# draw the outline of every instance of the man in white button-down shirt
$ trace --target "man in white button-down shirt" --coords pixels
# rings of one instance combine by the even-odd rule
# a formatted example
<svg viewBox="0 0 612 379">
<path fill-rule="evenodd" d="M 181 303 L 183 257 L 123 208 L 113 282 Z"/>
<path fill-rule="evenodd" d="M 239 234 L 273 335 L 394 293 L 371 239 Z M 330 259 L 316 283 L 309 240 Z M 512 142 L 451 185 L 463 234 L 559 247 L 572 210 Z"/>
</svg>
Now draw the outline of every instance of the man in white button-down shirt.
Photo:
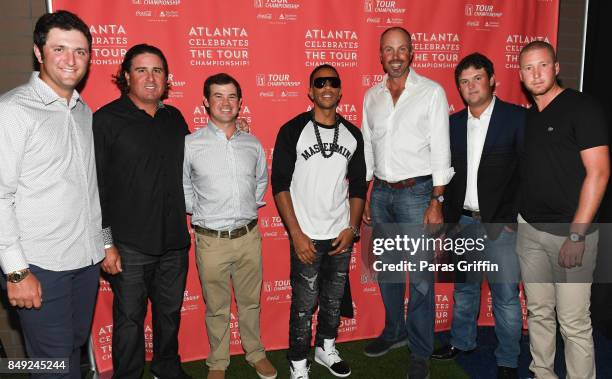
<svg viewBox="0 0 612 379">
<path fill-rule="evenodd" d="M 0 266 L 7 281 L 6 286 L 9 300 L 18 310 L 28 356 L 38 358 L 69 358 L 70 373 L 51 377 L 80 378 L 80 348 L 88 339 L 99 278 L 99 262 L 104 257 L 101 224 L 101 216 L 94 155 L 92 129 L 92 113 L 75 89 L 87 72 L 92 38 L 87 26 L 75 14 L 60 11 L 44 15 L 37 21 L 34 33 L 34 53 L 40 66 L 40 72 L 33 72 L 29 82 L 6 93 L 0 99 Z"/>
<path fill-rule="evenodd" d="M 364 138 L 368 181 L 375 180 L 370 201 L 366 203 L 363 222 L 377 225 L 388 224 L 439 224 L 443 223 L 442 208 L 444 186 L 450 181 L 454 172 L 450 165 L 448 118 L 448 105 L 444 91 L 441 86 L 410 69 L 413 53 L 410 33 L 401 27 L 392 27 L 383 32 L 380 43 L 380 59 L 386 73 L 382 82 L 369 89 L 364 98 L 362 130 Z M 433 350 L 434 330 L 434 301 L 433 282 L 427 278 L 417 281 L 413 274 L 410 286 L 409 319 L 405 320 L 404 306 L 405 288 L 405 273 L 391 277 L 380 272 L 378 278 L 385 310 L 385 327 L 381 335 L 366 347 L 365 354 L 371 357 L 383 355 L 391 349 L 410 344 L 412 359 L 409 378 L 425 378 L 429 375 L 428 360 Z"/>
</svg>

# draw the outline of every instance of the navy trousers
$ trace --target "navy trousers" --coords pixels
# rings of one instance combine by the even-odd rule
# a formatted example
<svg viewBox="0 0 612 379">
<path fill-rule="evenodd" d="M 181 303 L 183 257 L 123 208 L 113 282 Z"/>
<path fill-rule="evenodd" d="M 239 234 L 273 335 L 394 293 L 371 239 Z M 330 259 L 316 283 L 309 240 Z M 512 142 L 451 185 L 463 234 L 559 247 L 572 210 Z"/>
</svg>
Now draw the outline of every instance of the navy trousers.
<svg viewBox="0 0 612 379">
<path fill-rule="evenodd" d="M 64 271 L 49 271 L 36 266 L 30 265 L 30 270 L 41 283 L 43 302 L 40 309 L 17 309 L 21 323 L 28 357 L 36 358 L 69 358 L 70 374 L 32 374 L 32 378 L 58 379 L 62 378 L 81 379 L 80 366 L 81 347 L 87 342 L 90 332 L 94 308 L 99 282 L 99 263 L 79 269 Z"/>
</svg>

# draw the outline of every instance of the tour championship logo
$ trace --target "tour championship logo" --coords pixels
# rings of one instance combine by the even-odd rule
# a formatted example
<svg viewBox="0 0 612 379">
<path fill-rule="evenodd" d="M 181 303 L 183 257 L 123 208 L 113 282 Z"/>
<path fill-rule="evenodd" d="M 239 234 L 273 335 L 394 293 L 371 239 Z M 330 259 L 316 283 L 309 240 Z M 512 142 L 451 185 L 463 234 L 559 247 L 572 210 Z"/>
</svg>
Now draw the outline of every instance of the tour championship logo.
<svg viewBox="0 0 612 379">
<path fill-rule="evenodd" d="M 450 32 L 417 32 L 412 34 L 412 41 L 414 52 L 412 67 L 416 68 L 437 69 L 453 69 L 459 61 L 461 46 L 460 37 L 458 33 Z"/>
<path fill-rule="evenodd" d="M 364 0 L 364 13 L 381 13 L 398 15 L 402 15 L 406 12 L 406 8 L 401 6 L 398 3 L 401 1 L 389 0 Z"/>
<path fill-rule="evenodd" d="M 481 30 L 486 30 L 492 28 L 496 28 L 500 26 L 500 21 L 499 19 L 503 17 L 503 13 L 497 10 L 494 5 L 488 4 L 465 4 L 464 11 L 465 16 L 471 18 L 467 23 L 468 26 L 475 27 L 481 27 Z"/>
<path fill-rule="evenodd" d="M 373 294 L 377 295 L 379 289 L 375 273 L 370 274 L 367 270 L 362 270 L 360 277 L 360 284 L 362 293 L 367 294 Z"/>
<path fill-rule="evenodd" d="M 505 64 L 506 69 L 520 69 L 519 59 L 519 55 L 522 47 L 529 43 L 537 40 L 546 42 L 551 43 L 547 36 L 524 35 L 520 34 L 509 34 L 506 38 L 506 43 L 504 48 Z"/>
<path fill-rule="evenodd" d="M 350 30 L 322 29 L 307 29 L 304 34 L 305 60 L 305 67 L 313 68 L 322 64 L 330 64 L 337 68 L 345 68 L 358 67 L 358 57 L 359 39 L 356 31 Z"/>
<path fill-rule="evenodd" d="M 256 86 L 260 88 L 259 97 L 262 98 L 269 99 L 274 102 L 283 101 L 288 101 L 289 98 L 297 98 L 301 94 L 296 90 L 302 83 L 301 81 L 294 78 L 291 74 L 285 73 L 258 73 L 255 78 Z M 277 89 L 280 91 L 275 91 L 271 89 Z"/>
<path fill-rule="evenodd" d="M 259 224 L 262 238 L 276 240 L 286 240 L 288 236 L 285 229 L 280 216 L 276 215 L 270 216 L 261 216 Z M 271 168 L 271 153 L 268 157 L 268 167 Z M 272 152 L 273 148 L 270 148 L 265 151 L 271 150 Z"/>
<path fill-rule="evenodd" d="M 363 87 L 365 87 L 369 88 L 374 86 L 383 81 L 384 75 L 385 74 L 363 74 L 362 77 L 361 83 Z"/>
<path fill-rule="evenodd" d="M 168 21 L 169 18 L 176 18 L 180 17 L 180 12 L 175 8 L 181 5 L 181 0 L 132 0 L 132 4 L 136 9 L 135 13 L 136 17 L 145 17 L 150 18 L 146 21 L 155 22 L 163 22 Z"/>
<path fill-rule="evenodd" d="M 296 13 L 291 13 L 300 10 L 300 4 L 298 1 L 282 0 L 254 0 L 254 7 L 255 9 L 264 11 L 266 13 L 258 13 L 256 17 L 259 20 L 264 20 L 268 23 L 273 24 L 286 24 L 289 22 L 297 21 L 298 17 Z"/>
<path fill-rule="evenodd" d="M 403 24 L 403 17 L 390 17 L 393 16 L 405 16 L 406 8 L 400 5 L 400 1 L 390 0 L 364 0 L 364 10 L 366 18 L 366 23 L 372 23 L 377 24 L 382 23 L 386 24 L 386 26 Z"/>
<path fill-rule="evenodd" d="M 291 290 L 290 279 L 279 279 L 277 280 L 272 280 L 264 281 L 263 288 L 264 298 L 266 302 L 278 304 L 287 303 L 291 303 Z"/>
<path fill-rule="evenodd" d="M 299 1 L 283 0 L 254 0 L 254 8 L 259 9 L 276 9 L 295 10 L 299 9 L 300 5 Z"/>
<path fill-rule="evenodd" d="M 187 41 L 188 45 L 188 54 L 190 65 L 195 66 L 218 67 L 222 68 L 227 67 L 244 67 L 250 65 L 249 54 L 249 35 L 246 28 L 239 26 L 222 26 L 218 27 L 210 26 L 192 26 L 189 28 Z"/>
<path fill-rule="evenodd" d="M 92 36 L 91 61 L 91 65 L 98 65 L 117 66 L 121 64 L 124 56 L 127 51 L 129 40 L 125 25 L 119 24 L 92 24 L 89 29 Z"/>
</svg>

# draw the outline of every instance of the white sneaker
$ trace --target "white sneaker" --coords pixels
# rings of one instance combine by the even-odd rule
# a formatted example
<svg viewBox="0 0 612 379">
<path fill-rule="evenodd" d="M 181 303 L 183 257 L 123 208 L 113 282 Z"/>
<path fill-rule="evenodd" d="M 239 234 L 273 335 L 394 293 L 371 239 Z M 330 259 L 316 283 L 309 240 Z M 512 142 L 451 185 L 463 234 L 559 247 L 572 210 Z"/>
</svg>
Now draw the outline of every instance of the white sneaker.
<svg viewBox="0 0 612 379">
<path fill-rule="evenodd" d="M 324 339 L 324 347 L 315 347 L 315 362 L 316 362 L 328 368 L 328 369 L 334 376 L 344 378 L 350 376 L 351 372 L 350 367 L 343 361 L 335 347 L 335 339 Z"/>
<path fill-rule="evenodd" d="M 309 372 L 310 368 L 306 358 L 299 361 L 290 361 L 290 379 L 309 379 Z"/>
</svg>

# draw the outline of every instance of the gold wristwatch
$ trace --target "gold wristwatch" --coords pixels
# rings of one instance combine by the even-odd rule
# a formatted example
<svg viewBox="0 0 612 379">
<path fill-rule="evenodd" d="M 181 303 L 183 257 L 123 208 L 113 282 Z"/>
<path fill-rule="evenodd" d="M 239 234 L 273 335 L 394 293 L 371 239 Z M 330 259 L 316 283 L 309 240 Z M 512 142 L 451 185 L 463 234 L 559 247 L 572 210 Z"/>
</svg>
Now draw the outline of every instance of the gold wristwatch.
<svg viewBox="0 0 612 379">
<path fill-rule="evenodd" d="M 7 274 L 7 281 L 13 283 L 18 283 L 25 279 L 29 274 L 30 272 L 31 271 L 27 268 L 25 269 L 13 272 Z"/>
</svg>

